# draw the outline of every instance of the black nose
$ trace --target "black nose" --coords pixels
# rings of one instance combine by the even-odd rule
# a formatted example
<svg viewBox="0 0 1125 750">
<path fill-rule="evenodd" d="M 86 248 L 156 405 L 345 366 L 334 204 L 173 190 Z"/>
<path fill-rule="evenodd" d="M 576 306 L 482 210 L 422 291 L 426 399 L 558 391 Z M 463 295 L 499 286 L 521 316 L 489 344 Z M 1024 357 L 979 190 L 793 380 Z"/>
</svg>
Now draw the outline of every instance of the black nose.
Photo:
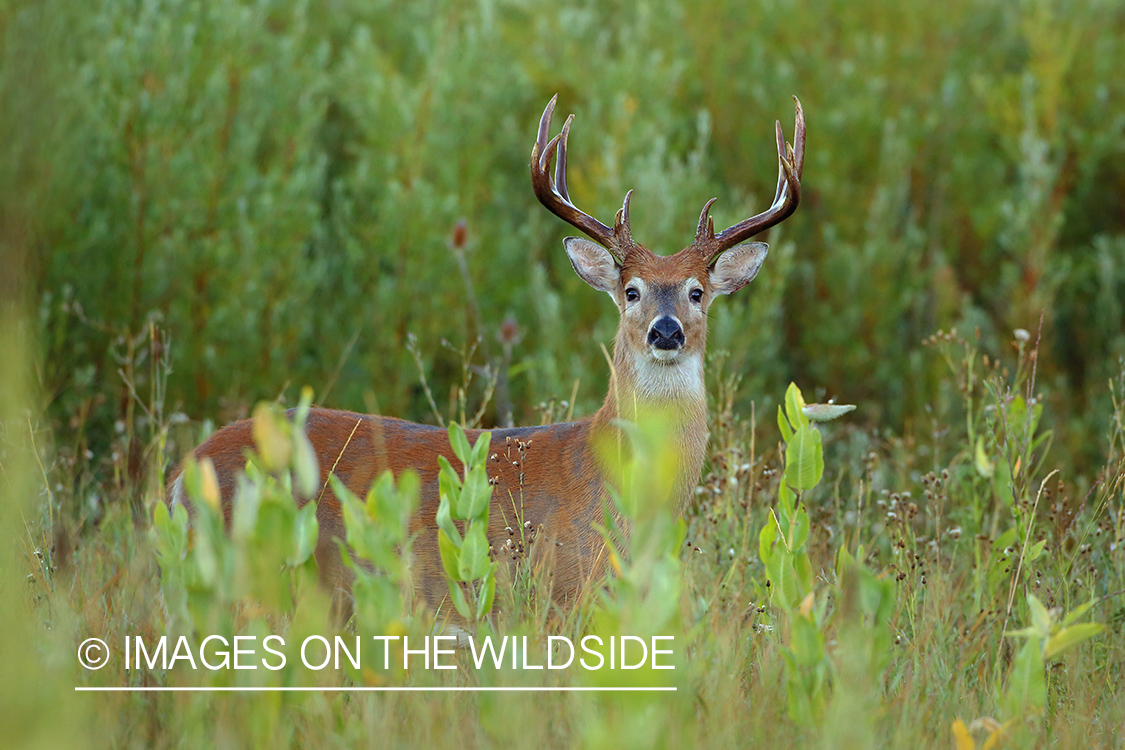
<svg viewBox="0 0 1125 750">
<path fill-rule="evenodd" d="M 658 349 L 665 350 L 673 350 L 682 347 L 685 342 L 684 333 L 679 323 L 673 318 L 669 316 L 663 316 L 654 323 L 648 334 L 648 343 Z"/>
</svg>

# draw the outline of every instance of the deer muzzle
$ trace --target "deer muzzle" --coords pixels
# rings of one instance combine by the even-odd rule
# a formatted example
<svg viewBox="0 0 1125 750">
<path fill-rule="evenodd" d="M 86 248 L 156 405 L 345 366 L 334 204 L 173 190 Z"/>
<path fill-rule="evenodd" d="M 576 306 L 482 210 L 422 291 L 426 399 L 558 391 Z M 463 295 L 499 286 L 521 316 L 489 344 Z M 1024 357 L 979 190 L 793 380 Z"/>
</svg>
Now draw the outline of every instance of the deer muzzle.
<svg viewBox="0 0 1125 750">
<path fill-rule="evenodd" d="M 647 339 L 649 345 L 656 349 L 664 351 L 678 350 L 684 346 L 685 340 L 683 329 L 678 320 L 670 316 L 665 315 L 657 319 L 650 328 Z"/>
</svg>

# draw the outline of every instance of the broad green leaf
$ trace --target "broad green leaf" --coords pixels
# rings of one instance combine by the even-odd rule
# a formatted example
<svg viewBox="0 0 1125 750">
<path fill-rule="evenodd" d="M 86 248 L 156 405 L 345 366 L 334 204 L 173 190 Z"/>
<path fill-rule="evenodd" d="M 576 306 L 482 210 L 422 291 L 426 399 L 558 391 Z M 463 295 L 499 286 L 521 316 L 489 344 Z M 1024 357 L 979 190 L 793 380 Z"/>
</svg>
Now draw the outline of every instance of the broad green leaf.
<svg viewBox="0 0 1125 750">
<path fill-rule="evenodd" d="M 796 496 L 787 483 L 782 482 L 779 487 L 779 501 L 777 510 L 779 518 L 779 525 L 784 527 L 790 524 L 795 511 Z"/>
<path fill-rule="evenodd" d="M 451 578 L 446 578 L 450 592 L 452 602 L 455 608 L 465 620 L 471 620 L 471 612 L 464 595 L 460 583 Z"/>
<path fill-rule="evenodd" d="M 768 564 L 773 555 L 773 546 L 777 539 L 778 534 L 776 521 L 771 510 L 771 517 L 763 526 L 759 535 L 759 556 L 763 564 Z"/>
<path fill-rule="evenodd" d="M 794 554 L 792 558 L 794 570 L 797 576 L 797 580 L 801 584 L 802 590 L 810 590 L 813 579 L 813 573 L 810 558 L 806 553 Z"/>
<path fill-rule="evenodd" d="M 166 533 L 171 519 L 168 507 L 165 502 L 156 502 L 153 514 L 153 526 L 159 532 Z"/>
<path fill-rule="evenodd" d="M 459 567 L 460 553 L 457 546 L 445 531 L 444 529 L 439 528 L 438 532 L 439 550 L 444 570 L 447 576 L 451 580 L 459 580 Z"/>
<path fill-rule="evenodd" d="M 301 391 L 298 405 L 295 410 L 293 422 L 296 429 L 303 432 L 308 416 L 310 412 L 314 394 L 313 390 L 310 386 L 304 385 Z"/>
<path fill-rule="evenodd" d="M 1034 639 L 1029 639 L 1015 657 L 1009 679 L 1009 685 L 1006 697 L 1008 709 L 1012 714 L 1021 715 L 1042 710 L 1046 706 L 1047 692 L 1043 658 L 1039 643 Z"/>
<path fill-rule="evenodd" d="M 495 570 L 490 568 L 484 579 L 483 588 L 478 598 L 477 615 L 478 620 L 490 613 L 493 605 L 495 595 L 496 581 Z"/>
<path fill-rule="evenodd" d="M 894 585 L 891 581 L 878 578 L 874 573 L 863 567 L 857 565 L 858 581 L 857 590 L 862 611 L 873 620 L 873 624 L 878 627 L 884 627 L 889 621 L 894 609 Z"/>
<path fill-rule="evenodd" d="M 786 415 L 790 423 L 793 427 L 795 431 L 808 424 L 808 418 L 803 414 L 802 409 L 806 405 L 800 390 L 795 384 L 791 382 L 786 391 L 785 398 Z"/>
<path fill-rule="evenodd" d="M 785 482 L 795 490 L 804 491 L 811 489 L 820 481 L 824 469 L 821 438 L 819 431 L 805 424 L 796 431 L 786 453 Z"/>
<path fill-rule="evenodd" d="M 459 548 L 463 545 L 461 536 L 453 522 L 451 514 L 451 503 L 448 498 L 443 496 L 440 501 L 438 510 L 436 514 L 436 522 L 440 530 L 444 531 L 453 543 L 455 547 Z"/>
<path fill-rule="evenodd" d="M 1034 594 L 1029 594 L 1027 598 L 1031 620 L 1031 625 L 1042 637 L 1046 637 L 1051 632 L 1052 620 L 1051 616 L 1047 609 Z"/>
<path fill-rule="evenodd" d="M 795 555 L 802 549 L 808 538 L 810 530 L 810 523 L 808 515 L 803 507 L 798 507 L 794 515 L 794 519 L 789 540 L 789 548 Z"/>
<path fill-rule="evenodd" d="M 304 497 L 314 498 L 321 486 L 320 470 L 315 450 L 307 435 L 303 431 L 296 431 L 293 437 L 293 449 L 292 467 L 297 483 L 298 492 Z"/>
<path fill-rule="evenodd" d="M 1089 601 L 1080 605 L 1066 615 L 1063 621 L 1063 625 L 1070 625 L 1074 623 L 1080 618 L 1100 600 L 1097 598 L 1093 598 Z"/>
<path fill-rule="evenodd" d="M 810 616 L 796 614 L 790 619 L 791 629 L 790 649 L 798 665 L 806 668 L 815 666 L 825 657 L 824 636 Z"/>
<path fill-rule="evenodd" d="M 304 564 L 314 553 L 318 537 L 318 521 L 316 515 L 317 503 L 309 502 L 298 511 L 294 525 L 294 554 L 285 562 L 292 566 L 298 566 Z"/>
<path fill-rule="evenodd" d="M 471 450 L 463 428 L 458 424 L 454 422 L 449 425 L 448 432 L 451 446 L 455 454 L 463 466 L 469 465 Z"/>
<path fill-rule="evenodd" d="M 999 551 L 1011 546 L 1016 542 L 1017 536 L 1017 529 L 1013 527 L 1006 530 L 993 542 L 993 549 Z"/>
<path fill-rule="evenodd" d="M 488 510 L 492 492 L 492 488 L 488 481 L 486 470 L 483 465 L 477 465 L 467 475 L 461 491 L 458 509 L 458 517 L 465 519 L 478 519 L 487 524 Z"/>
<path fill-rule="evenodd" d="M 782 406 L 779 404 L 777 419 L 779 428 L 781 432 L 784 441 L 787 443 L 791 440 L 794 432 L 788 421 L 784 415 Z"/>
<path fill-rule="evenodd" d="M 774 555 L 767 566 L 767 574 L 770 580 L 774 595 L 783 609 L 789 611 L 796 607 L 802 597 L 802 593 L 793 564 L 791 556 L 787 554 L 782 553 Z"/>
<path fill-rule="evenodd" d="M 1044 658 L 1048 659 L 1059 655 L 1074 646 L 1097 635 L 1105 629 L 1105 625 L 1098 623 L 1085 623 L 1068 626 L 1063 628 L 1049 639 L 1044 650 Z"/>
<path fill-rule="evenodd" d="M 1027 554 L 1026 559 L 1028 563 L 1032 562 L 1039 558 L 1043 551 L 1046 543 L 1046 539 L 1044 539 L 1032 546 Z"/>
<path fill-rule="evenodd" d="M 471 454 L 470 461 L 470 466 L 485 466 L 487 461 L 491 445 L 491 433 L 486 431 L 481 433 L 473 447 Z"/>
<path fill-rule="evenodd" d="M 460 500 L 462 485 L 461 480 L 447 459 L 439 454 L 438 458 L 439 468 L 439 497 L 449 502 L 451 516 L 464 521 L 464 517 L 460 515 L 458 506 Z"/>
<path fill-rule="evenodd" d="M 464 540 L 461 546 L 458 564 L 458 572 L 461 580 L 468 581 L 482 578 L 488 571 L 490 565 L 488 544 L 483 524 L 473 523 L 466 532 Z"/>
</svg>

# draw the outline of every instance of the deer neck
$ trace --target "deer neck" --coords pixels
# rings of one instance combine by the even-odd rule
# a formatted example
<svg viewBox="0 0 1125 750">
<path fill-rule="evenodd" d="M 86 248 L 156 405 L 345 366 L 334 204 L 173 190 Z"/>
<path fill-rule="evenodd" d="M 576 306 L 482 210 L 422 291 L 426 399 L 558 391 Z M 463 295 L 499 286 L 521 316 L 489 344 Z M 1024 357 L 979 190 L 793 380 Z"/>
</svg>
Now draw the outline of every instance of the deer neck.
<svg viewBox="0 0 1125 750">
<path fill-rule="evenodd" d="M 656 361 L 646 351 L 639 353 L 625 344 L 619 336 L 614 349 L 614 358 L 609 389 L 605 402 L 594 418 L 595 426 L 600 429 L 618 431 L 612 422 L 617 419 L 636 421 L 638 416 L 648 410 L 660 413 L 672 422 L 668 426 L 681 460 L 674 491 L 674 508 L 680 513 L 690 498 L 698 479 L 706 453 L 708 438 L 705 383 L 702 352 L 685 356 L 673 364 Z"/>
</svg>

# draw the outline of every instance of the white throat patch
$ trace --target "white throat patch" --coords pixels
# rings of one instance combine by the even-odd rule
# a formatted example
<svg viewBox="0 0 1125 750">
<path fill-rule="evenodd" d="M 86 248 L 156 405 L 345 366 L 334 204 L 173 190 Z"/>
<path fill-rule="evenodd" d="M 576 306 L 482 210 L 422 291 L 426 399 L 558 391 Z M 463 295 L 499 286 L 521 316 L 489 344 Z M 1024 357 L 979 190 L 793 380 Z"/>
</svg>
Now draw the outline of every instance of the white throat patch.
<svg viewBox="0 0 1125 750">
<path fill-rule="evenodd" d="M 634 358 L 635 380 L 638 395 L 647 398 L 661 400 L 692 398 L 705 398 L 704 378 L 702 360 L 699 354 L 682 355 L 676 361 L 664 362 L 653 358 L 647 351 Z"/>
</svg>

